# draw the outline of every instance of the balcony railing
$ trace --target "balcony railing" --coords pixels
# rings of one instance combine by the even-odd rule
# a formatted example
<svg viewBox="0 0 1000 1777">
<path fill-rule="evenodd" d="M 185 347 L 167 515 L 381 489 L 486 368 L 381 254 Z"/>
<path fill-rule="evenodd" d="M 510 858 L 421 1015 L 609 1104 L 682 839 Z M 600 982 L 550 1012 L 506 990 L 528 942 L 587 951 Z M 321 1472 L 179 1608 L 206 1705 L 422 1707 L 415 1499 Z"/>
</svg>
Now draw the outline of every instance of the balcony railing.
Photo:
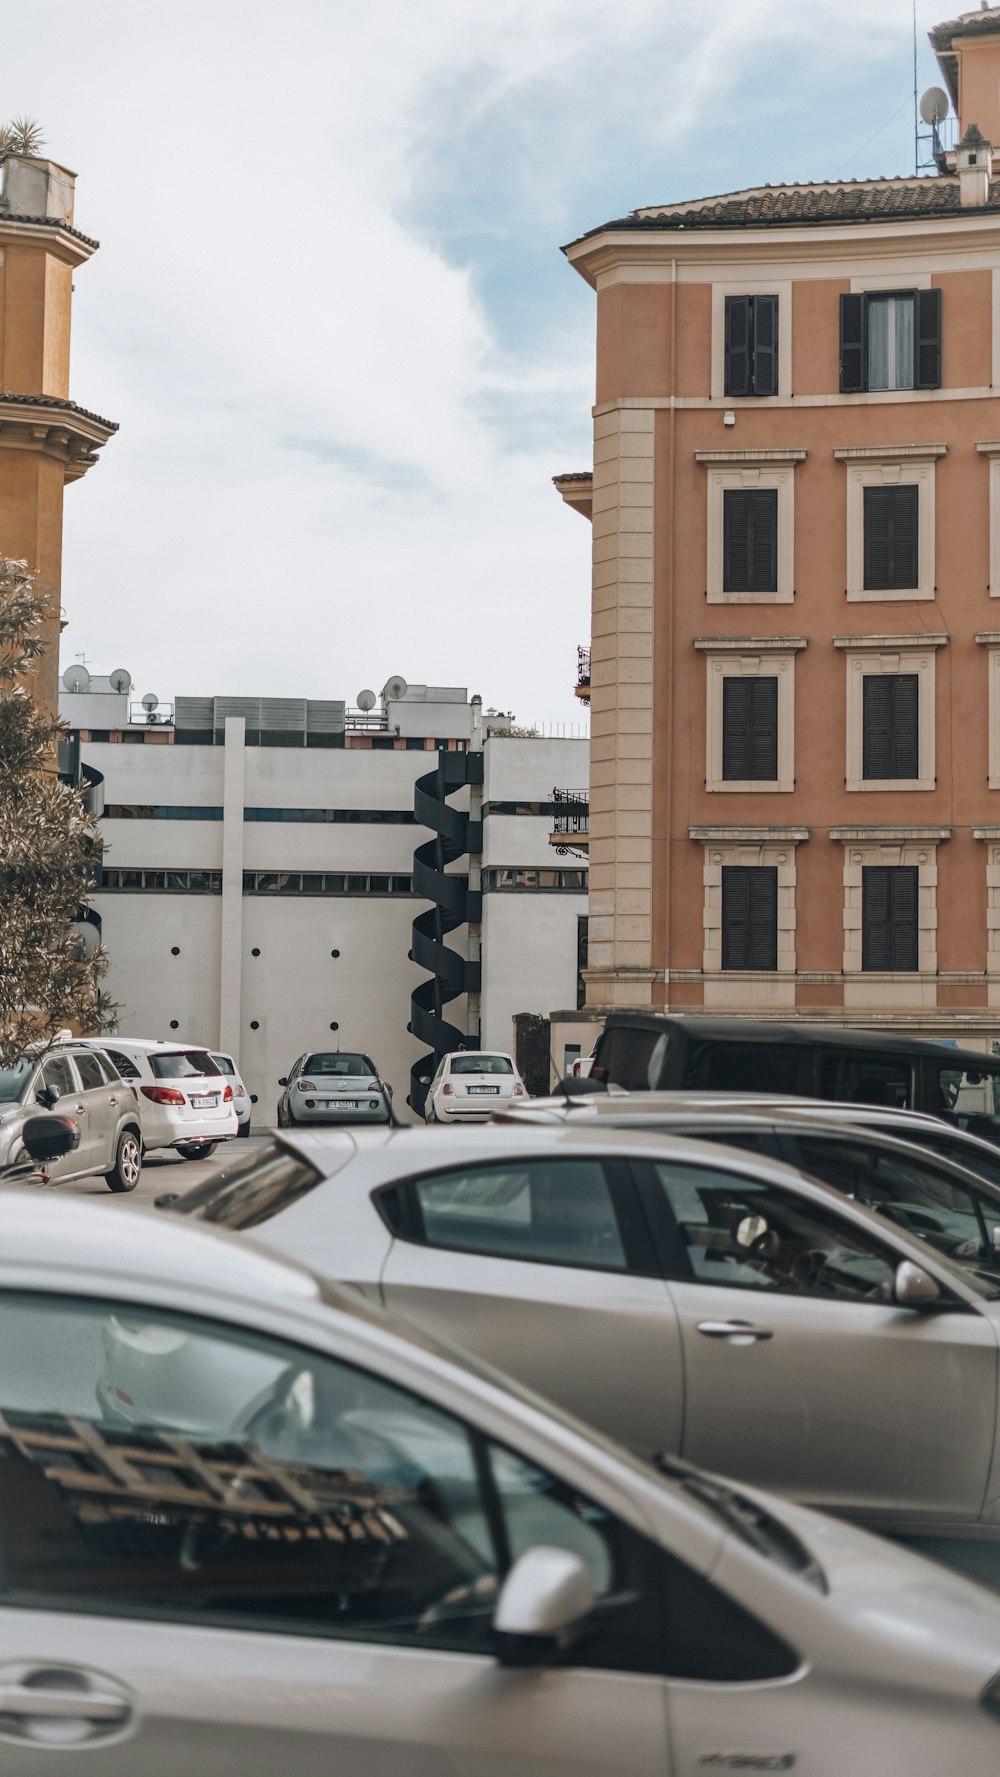
<svg viewBox="0 0 1000 1777">
<path fill-rule="evenodd" d="M 578 659 L 577 682 L 574 693 L 583 701 L 588 703 L 590 695 L 591 663 L 591 648 L 578 645 L 577 652 Z"/>
<path fill-rule="evenodd" d="M 549 835 L 549 842 L 562 856 L 570 852 L 586 855 L 589 843 L 589 791 L 585 788 L 554 788 L 552 794 L 554 811 L 552 828 Z"/>
</svg>

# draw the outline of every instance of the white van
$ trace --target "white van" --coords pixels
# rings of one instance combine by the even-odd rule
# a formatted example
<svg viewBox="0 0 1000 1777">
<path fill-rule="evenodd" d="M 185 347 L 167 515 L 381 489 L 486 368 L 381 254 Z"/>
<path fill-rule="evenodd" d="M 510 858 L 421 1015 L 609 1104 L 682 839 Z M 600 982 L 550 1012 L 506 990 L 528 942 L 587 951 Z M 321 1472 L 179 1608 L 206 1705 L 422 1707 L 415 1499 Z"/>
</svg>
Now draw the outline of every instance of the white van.
<svg viewBox="0 0 1000 1777">
<path fill-rule="evenodd" d="M 198 1159 L 211 1153 L 219 1141 L 235 1137 L 239 1128 L 232 1087 L 207 1049 L 199 1045 L 113 1036 L 76 1040 L 106 1053 L 120 1074 L 135 1090 L 138 1097 L 144 1150 L 172 1147 L 186 1159 Z"/>
</svg>

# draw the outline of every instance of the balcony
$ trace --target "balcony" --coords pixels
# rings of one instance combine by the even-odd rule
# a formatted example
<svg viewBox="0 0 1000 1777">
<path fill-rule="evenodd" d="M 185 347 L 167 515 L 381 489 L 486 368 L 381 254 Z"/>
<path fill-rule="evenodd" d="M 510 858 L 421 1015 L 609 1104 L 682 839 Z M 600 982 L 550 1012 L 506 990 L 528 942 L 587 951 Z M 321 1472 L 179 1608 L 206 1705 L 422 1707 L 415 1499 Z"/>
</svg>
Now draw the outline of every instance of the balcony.
<svg viewBox="0 0 1000 1777">
<path fill-rule="evenodd" d="M 589 847 L 589 789 L 554 788 L 552 794 L 553 814 L 553 826 L 549 836 L 549 844 L 556 848 L 559 855 L 587 856 Z"/>
<path fill-rule="evenodd" d="M 577 651 L 578 661 L 577 682 L 575 688 L 575 695 L 583 702 L 589 705 L 590 699 L 591 657 L 591 651 L 589 647 L 578 646 Z"/>
</svg>

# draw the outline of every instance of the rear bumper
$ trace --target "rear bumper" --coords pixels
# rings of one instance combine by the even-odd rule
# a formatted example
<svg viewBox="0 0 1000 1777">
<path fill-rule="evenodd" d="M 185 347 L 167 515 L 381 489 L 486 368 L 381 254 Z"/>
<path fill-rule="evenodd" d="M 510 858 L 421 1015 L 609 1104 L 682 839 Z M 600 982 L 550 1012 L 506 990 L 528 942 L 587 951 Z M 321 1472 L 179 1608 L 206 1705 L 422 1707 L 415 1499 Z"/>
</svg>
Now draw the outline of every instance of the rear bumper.
<svg viewBox="0 0 1000 1777">
<path fill-rule="evenodd" d="M 487 1098 L 459 1101 L 437 1102 L 435 1108 L 438 1118 L 443 1121 L 467 1121 L 475 1119 L 486 1120 L 499 1108 L 508 1106 L 515 1101 L 512 1096 L 491 1096 Z"/>
<path fill-rule="evenodd" d="M 289 1114 L 292 1124 L 296 1126 L 334 1125 L 338 1124 L 363 1123 L 384 1124 L 390 1120 L 389 1106 L 382 1097 L 373 1109 L 374 1094 L 357 1099 L 357 1108 L 338 1110 L 318 1106 L 311 1110 L 291 1100 L 289 1104 Z"/>
<path fill-rule="evenodd" d="M 223 1140 L 236 1135 L 238 1124 L 237 1115 L 230 1105 L 223 1114 L 220 1110 L 202 1115 L 178 1110 L 147 1101 L 149 1115 L 144 1105 L 141 1115 L 143 1143 L 148 1148 L 167 1147 L 182 1144 Z"/>
</svg>

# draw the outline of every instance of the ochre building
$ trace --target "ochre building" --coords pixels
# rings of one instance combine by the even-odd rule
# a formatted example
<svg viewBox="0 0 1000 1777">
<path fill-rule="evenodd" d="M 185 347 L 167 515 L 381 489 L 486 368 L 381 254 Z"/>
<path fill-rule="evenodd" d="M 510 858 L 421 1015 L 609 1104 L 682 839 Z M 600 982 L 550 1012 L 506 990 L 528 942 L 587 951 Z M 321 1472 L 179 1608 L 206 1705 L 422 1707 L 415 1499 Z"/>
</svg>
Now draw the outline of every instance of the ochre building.
<svg viewBox="0 0 1000 1777">
<path fill-rule="evenodd" d="M 38 700 L 54 717 L 57 705 L 63 498 L 65 484 L 82 476 L 117 427 L 69 400 L 70 325 L 74 273 L 93 255 L 99 245 L 73 226 L 75 175 L 51 161 L 13 156 L 0 169 L 0 554 L 29 562 L 48 596 L 47 649 L 32 687 Z"/>
<path fill-rule="evenodd" d="M 715 1010 L 905 1029 L 984 1042 L 1000 1030 L 1000 8 L 940 25 L 931 36 L 958 116 L 958 149 L 940 153 L 937 176 L 766 187 L 644 209 L 592 231 L 565 250 L 598 299 L 593 477 L 557 477 L 561 493 L 593 522 L 588 1010 L 619 1006 Z"/>
</svg>

